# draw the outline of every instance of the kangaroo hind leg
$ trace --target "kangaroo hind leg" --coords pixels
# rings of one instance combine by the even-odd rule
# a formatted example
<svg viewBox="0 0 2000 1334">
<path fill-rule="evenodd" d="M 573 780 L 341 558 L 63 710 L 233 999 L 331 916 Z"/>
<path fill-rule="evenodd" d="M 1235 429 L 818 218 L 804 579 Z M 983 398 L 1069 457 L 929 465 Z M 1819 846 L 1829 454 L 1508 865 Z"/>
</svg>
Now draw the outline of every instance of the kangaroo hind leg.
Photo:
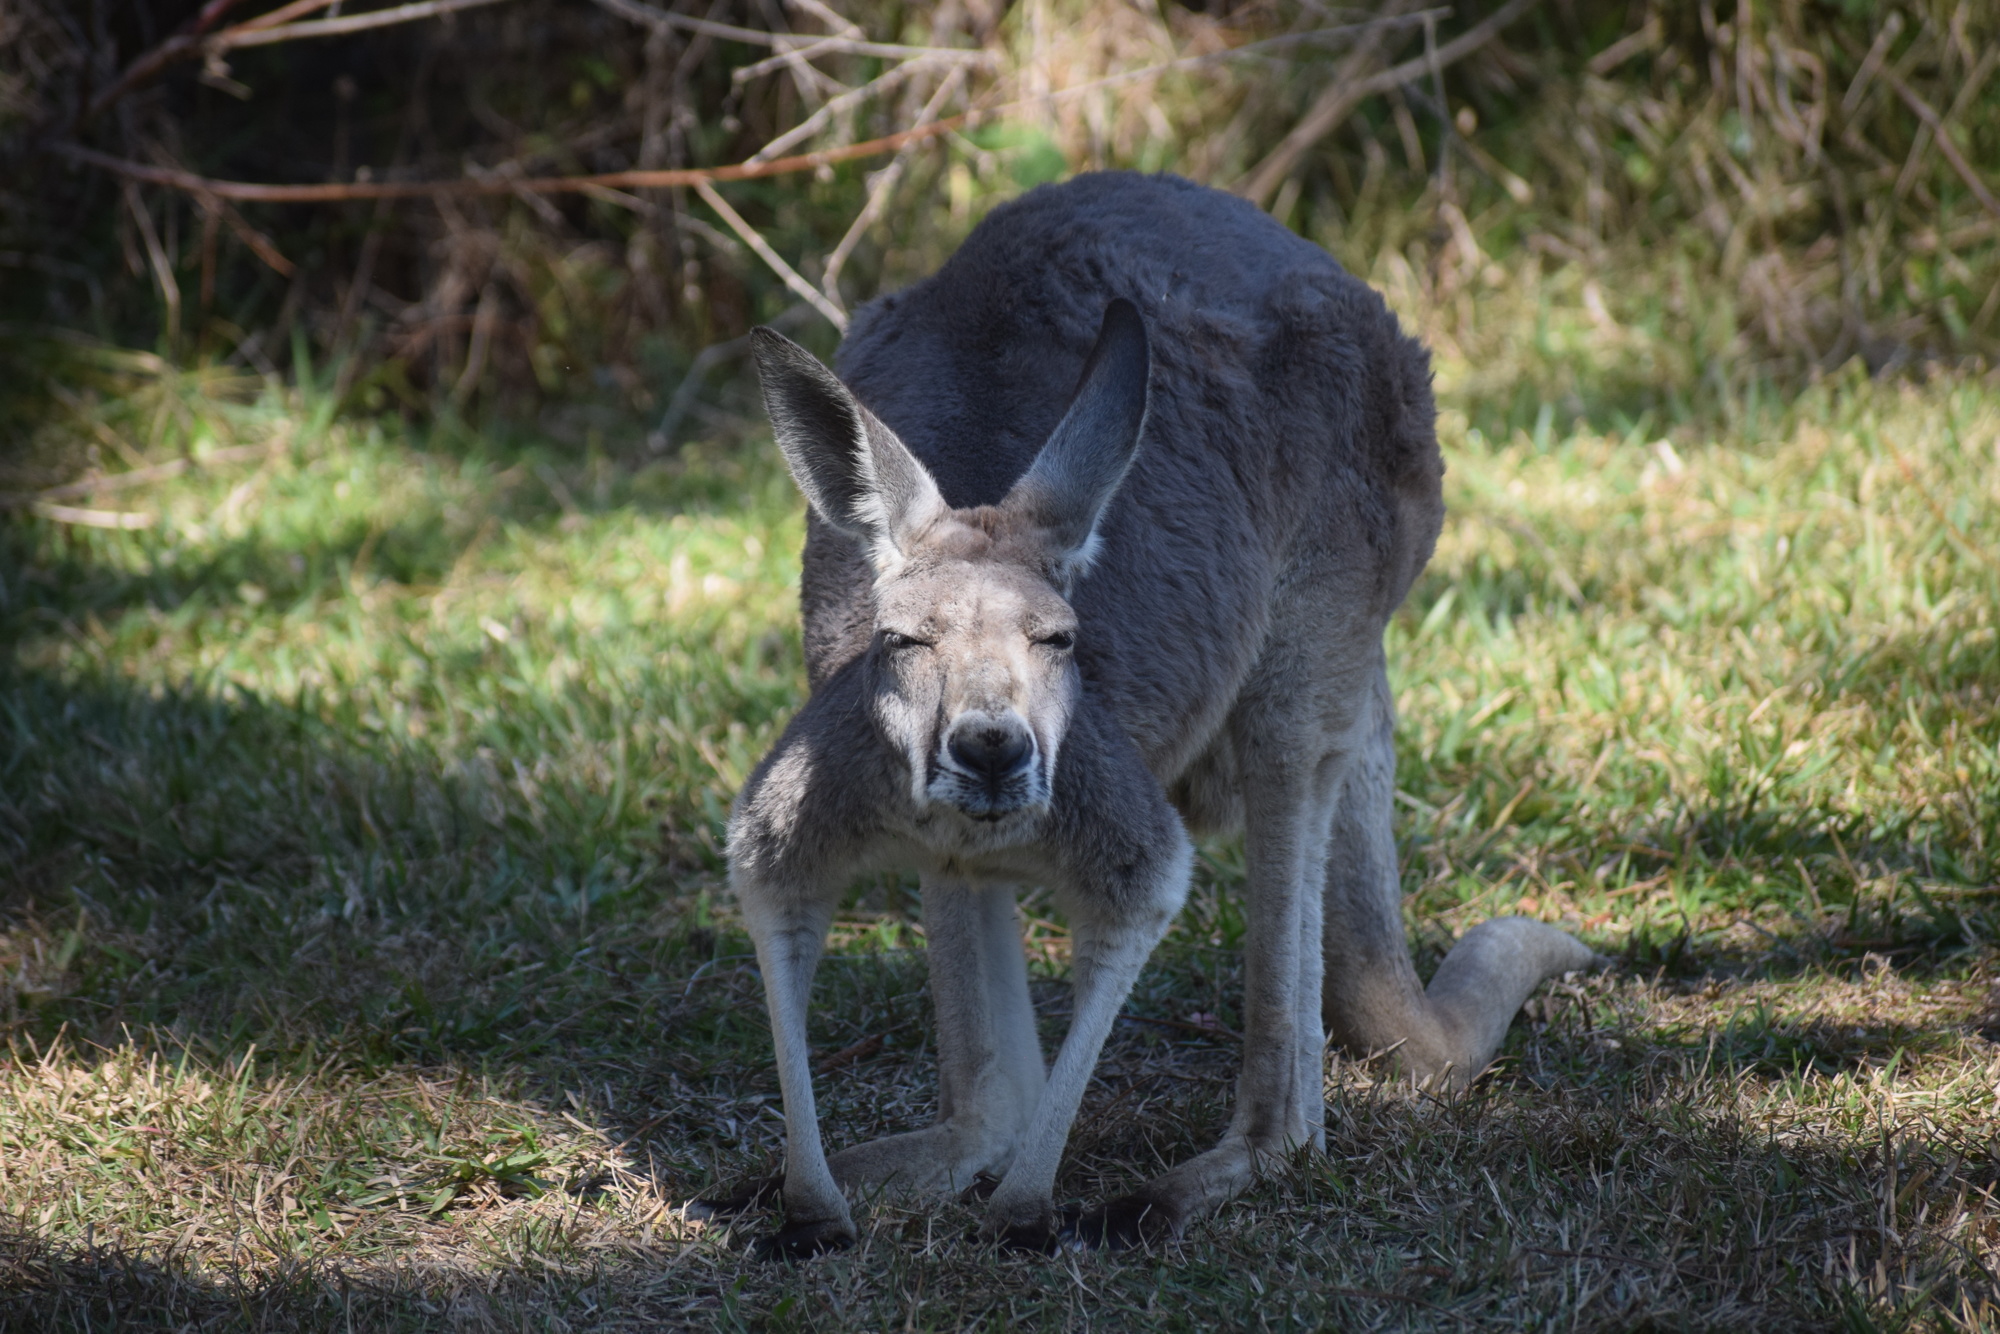
<svg viewBox="0 0 2000 1334">
<path fill-rule="evenodd" d="M 1301 729 L 1269 727 L 1238 737 L 1239 769 L 1245 775 L 1246 939 L 1243 1058 L 1231 1122 L 1217 1145 L 1084 1216 L 1077 1229 L 1085 1244 L 1117 1248 L 1177 1236 L 1187 1222 L 1240 1194 L 1267 1167 L 1298 1148 L 1324 1146 L 1319 869 L 1323 864 L 1331 800 L 1347 758 L 1335 744 L 1317 758 L 1298 759 L 1266 739 L 1288 740 Z"/>
<path fill-rule="evenodd" d="M 1323 1016 L 1330 1037 L 1358 1054 L 1394 1048 L 1403 1070 L 1418 1080 L 1463 1088 L 1492 1061 L 1519 1006 L 1545 979 L 1602 962 L 1588 947 L 1555 927 L 1519 917 L 1495 918 L 1468 930 L 1440 965 L 1427 990 L 1419 982 L 1405 941 L 1401 889 L 1392 819 L 1394 792 L 1393 707 L 1385 674 L 1377 674 L 1362 740 L 1336 802 L 1325 875 Z"/>
</svg>

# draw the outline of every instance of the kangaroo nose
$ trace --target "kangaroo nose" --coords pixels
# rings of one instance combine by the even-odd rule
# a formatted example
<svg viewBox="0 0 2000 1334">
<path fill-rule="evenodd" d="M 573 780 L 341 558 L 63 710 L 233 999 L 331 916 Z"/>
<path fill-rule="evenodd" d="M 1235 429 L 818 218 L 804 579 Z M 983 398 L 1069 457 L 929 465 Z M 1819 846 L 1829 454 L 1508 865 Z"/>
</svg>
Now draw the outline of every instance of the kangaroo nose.
<svg viewBox="0 0 2000 1334">
<path fill-rule="evenodd" d="M 1032 739 L 1024 726 L 1012 719 L 985 716 L 961 720 L 954 728 L 947 745 L 953 760 L 971 772 L 989 781 L 1003 778 L 1021 766 L 1032 749 Z"/>
</svg>

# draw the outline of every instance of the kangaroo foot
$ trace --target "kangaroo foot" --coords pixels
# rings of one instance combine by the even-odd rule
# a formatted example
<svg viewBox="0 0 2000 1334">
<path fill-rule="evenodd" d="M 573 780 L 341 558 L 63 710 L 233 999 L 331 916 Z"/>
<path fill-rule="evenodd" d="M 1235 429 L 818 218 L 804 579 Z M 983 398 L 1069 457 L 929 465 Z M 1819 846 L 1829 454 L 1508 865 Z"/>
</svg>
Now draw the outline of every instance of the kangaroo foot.
<svg viewBox="0 0 2000 1334">
<path fill-rule="evenodd" d="M 684 1218 L 694 1221 L 709 1221 L 736 1216 L 764 1206 L 778 1198 L 783 1186 L 782 1174 L 767 1177 L 746 1179 L 720 1189 L 713 1195 L 688 1202 L 683 1209 Z"/>
<path fill-rule="evenodd" d="M 1114 1199 L 1080 1214 L 1065 1239 L 1082 1249 L 1122 1250 L 1157 1245 L 1178 1236 L 1184 1221 L 1171 1206 L 1142 1190 Z"/>
<path fill-rule="evenodd" d="M 973 1233 L 973 1239 L 995 1242 L 1005 1251 L 1032 1254 L 1053 1254 L 1072 1243 L 1081 1211 L 1074 1207 L 1056 1208 L 1051 1206 L 1038 1216 L 1001 1218 L 991 1217 Z"/>
<path fill-rule="evenodd" d="M 852 1225 L 840 1220 L 817 1220 L 788 1225 L 775 1233 L 757 1238 L 749 1247 L 751 1257 L 759 1261 L 806 1259 L 832 1251 L 852 1247 L 856 1238 Z"/>
<path fill-rule="evenodd" d="M 877 1186 L 896 1196 L 949 1198 L 961 1191 L 975 1188 L 980 1176 L 1002 1173 L 1013 1155 L 1013 1137 L 996 1133 L 981 1124 L 962 1125 L 943 1123 L 920 1130 L 891 1136 L 854 1146 L 834 1155 L 829 1164 L 837 1181 L 847 1190 Z"/>
</svg>

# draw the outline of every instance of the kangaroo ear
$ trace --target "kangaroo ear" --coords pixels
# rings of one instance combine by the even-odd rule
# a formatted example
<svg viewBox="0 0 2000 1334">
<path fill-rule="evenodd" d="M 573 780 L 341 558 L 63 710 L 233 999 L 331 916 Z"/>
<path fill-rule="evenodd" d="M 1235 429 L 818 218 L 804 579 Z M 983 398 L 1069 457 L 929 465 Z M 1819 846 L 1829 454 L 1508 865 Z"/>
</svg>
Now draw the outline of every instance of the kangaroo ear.
<svg viewBox="0 0 2000 1334">
<path fill-rule="evenodd" d="M 946 508 L 932 477 L 896 435 L 858 403 L 838 378 L 807 351 L 767 326 L 751 331 L 764 401 L 777 441 L 800 488 L 816 512 L 829 524 L 863 541 L 879 574 L 900 565 L 912 540 Z"/>
<path fill-rule="evenodd" d="M 1133 303 L 1121 298 L 1109 303 L 1098 337 L 1069 407 L 1027 473 L 1016 484 L 1003 504 L 1026 513 L 1046 534 L 1057 552 L 1058 576 L 1066 585 L 1088 569 L 1096 554 L 1098 521 L 1128 470 L 1140 440 L 1147 409 L 1150 354 L 1144 323 Z"/>
</svg>

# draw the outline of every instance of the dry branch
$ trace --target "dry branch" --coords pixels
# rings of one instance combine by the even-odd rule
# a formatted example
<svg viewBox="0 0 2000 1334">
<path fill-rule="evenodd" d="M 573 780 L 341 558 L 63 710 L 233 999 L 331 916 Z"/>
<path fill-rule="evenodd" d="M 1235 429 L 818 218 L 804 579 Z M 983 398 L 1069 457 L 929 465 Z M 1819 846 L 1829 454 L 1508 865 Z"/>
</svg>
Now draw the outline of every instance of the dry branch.
<svg viewBox="0 0 2000 1334">
<path fill-rule="evenodd" d="M 896 85 L 925 67 L 928 61 L 913 59 L 891 69 L 868 83 L 836 96 L 828 101 L 799 124 L 779 135 L 761 148 L 747 161 L 754 163 L 772 160 L 785 151 L 815 134 L 842 112 L 868 98 L 891 91 Z"/>
<path fill-rule="evenodd" d="M 366 181 L 281 185 L 211 179 L 180 170 L 148 166 L 71 143 L 56 144 L 54 150 L 73 160 L 149 184 L 246 202 L 319 203 L 382 199 L 494 196 L 526 191 L 538 194 L 576 193 L 600 189 L 640 189 L 696 186 L 704 182 L 741 180 L 787 174 L 891 152 L 912 141 L 947 133 L 1004 107 L 985 112 L 972 112 L 861 143 L 765 162 L 747 162 L 712 168 L 634 170 L 573 177 L 488 179 L 467 178 L 426 182 Z"/>
<path fill-rule="evenodd" d="M 912 141 L 899 150 L 894 159 L 876 175 L 863 208 L 854 220 L 828 260 L 821 287 L 836 303 L 841 299 L 837 280 L 856 244 L 881 215 L 917 142 Z M 918 115 L 917 125 L 930 124 L 964 80 L 964 67 L 952 70 Z"/>
<path fill-rule="evenodd" d="M 1509 0 L 1501 9 L 1440 48 L 1373 75 L 1348 81 L 1358 69 L 1349 70 L 1357 61 L 1343 62 L 1342 71 L 1280 144 L 1236 188 L 1236 193 L 1262 205 L 1308 149 L 1339 126 L 1362 100 L 1376 93 L 1387 91 L 1455 62 L 1483 46 L 1534 4 L 1536 0 Z"/>
<path fill-rule="evenodd" d="M 186 29 L 134 60 L 114 83 L 91 99 L 78 120 L 85 124 L 137 87 L 151 80 L 171 65 L 199 57 L 216 57 L 229 50 L 305 38 L 335 36 L 424 19 L 460 10 L 502 2 L 498 0 L 422 0 L 391 9 L 327 20 L 288 23 L 292 18 L 330 6 L 334 0 L 299 0 L 209 36 L 207 31 L 241 0 L 212 0 Z"/>
<path fill-rule="evenodd" d="M 1271 39 L 1110 75 L 1032 98 L 972 110 L 861 143 L 769 160 L 757 159 L 711 168 L 643 169 L 569 177 L 471 178 L 426 182 L 364 181 L 281 185 L 221 180 L 174 169 L 149 166 L 73 143 L 56 143 L 53 150 L 71 159 L 142 182 L 230 200 L 275 203 L 323 203 L 373 199 L 469 197 L 514 194 L 598 193 L 607 190 L 672 188 L 788 174 L 895 151 L 909 144 L 955 131 L 1027 105 L 1074 98 L 1102 88 L 1231 59 L 1270 48 L 1338 36 L 1371 35 L 1417 24 L 1448 11 L 1428 9 Z M 1508 6 L 1481 25 L 1436 51 L 1438 64 L 1449 64 L 1476 47 L 1535 0 L 1511 0 Z M 1427 56 L 1366 80 L 1362 95 L 1398 84 L 1431 67 Z M 677 20 L 684 19 L 629 0 L 597 0 L 600 5 L 631 18 L 631 11 Z M 879 47 L 875 50 L 914 57 L 951 54 L 954 48 Z M 964 56 L 986 60 L 986 52 L 963 52 Z M 730 29 L 731 38 L 753 31 Z"/>
<path fill-rule="evenodd" d="M 468 9 L 501 3 L 505 0 L 420 0 L 390 9 L 328 19 L 255 27 L 248 23 L 224 31 L 202 44 L 204 55 L 238 48 L 265 45 L 291 40 L 337 36 L 435 17 Z"/>
<path fill-rule="evenodd" d="M 765 45 L 785 51 L 787 60 L 803 55 L 801 48 L 820 48 L 844 53 L 898 59 L 949 53 L 966 60 L 987 60 L 985 52 L 861 41 L 848 38 L 830 38 L 820 35 L 774 32 L 739 27 L 667 11 L 633 0 L 595 0 L 604 9 L 643 26 L 677 29 L 749 44 Z"/>
<path fill-rule="evenodd" d="M 1892 71 L 1884 70 L 1881 76 L 1905 103 L 1931 131 L 1941 152 L 1971 192 L 1988 211 L 2000 217 L 2000 202 L 1949 136 L 1944 119 L 1902 79 Z"/>
<path fill-rule="evenodd" d="M 32 512 L 40 517 L 66 524 L 116 530 L 135 530 L 149 528 L 157 524 L 157 516 L 149 513 L 87 509 L 44 503 L 32 505 Z"/>
<path fill-rule="evenodd" d="M 844 309 L 816 289 L 800 275 L 733 209 L 708 180 L 695 181 L 695 188 L 703 199 L 776 274 L 788 287 L 822 314 L 844 334 L 849 320 Z"/>
</svg>

